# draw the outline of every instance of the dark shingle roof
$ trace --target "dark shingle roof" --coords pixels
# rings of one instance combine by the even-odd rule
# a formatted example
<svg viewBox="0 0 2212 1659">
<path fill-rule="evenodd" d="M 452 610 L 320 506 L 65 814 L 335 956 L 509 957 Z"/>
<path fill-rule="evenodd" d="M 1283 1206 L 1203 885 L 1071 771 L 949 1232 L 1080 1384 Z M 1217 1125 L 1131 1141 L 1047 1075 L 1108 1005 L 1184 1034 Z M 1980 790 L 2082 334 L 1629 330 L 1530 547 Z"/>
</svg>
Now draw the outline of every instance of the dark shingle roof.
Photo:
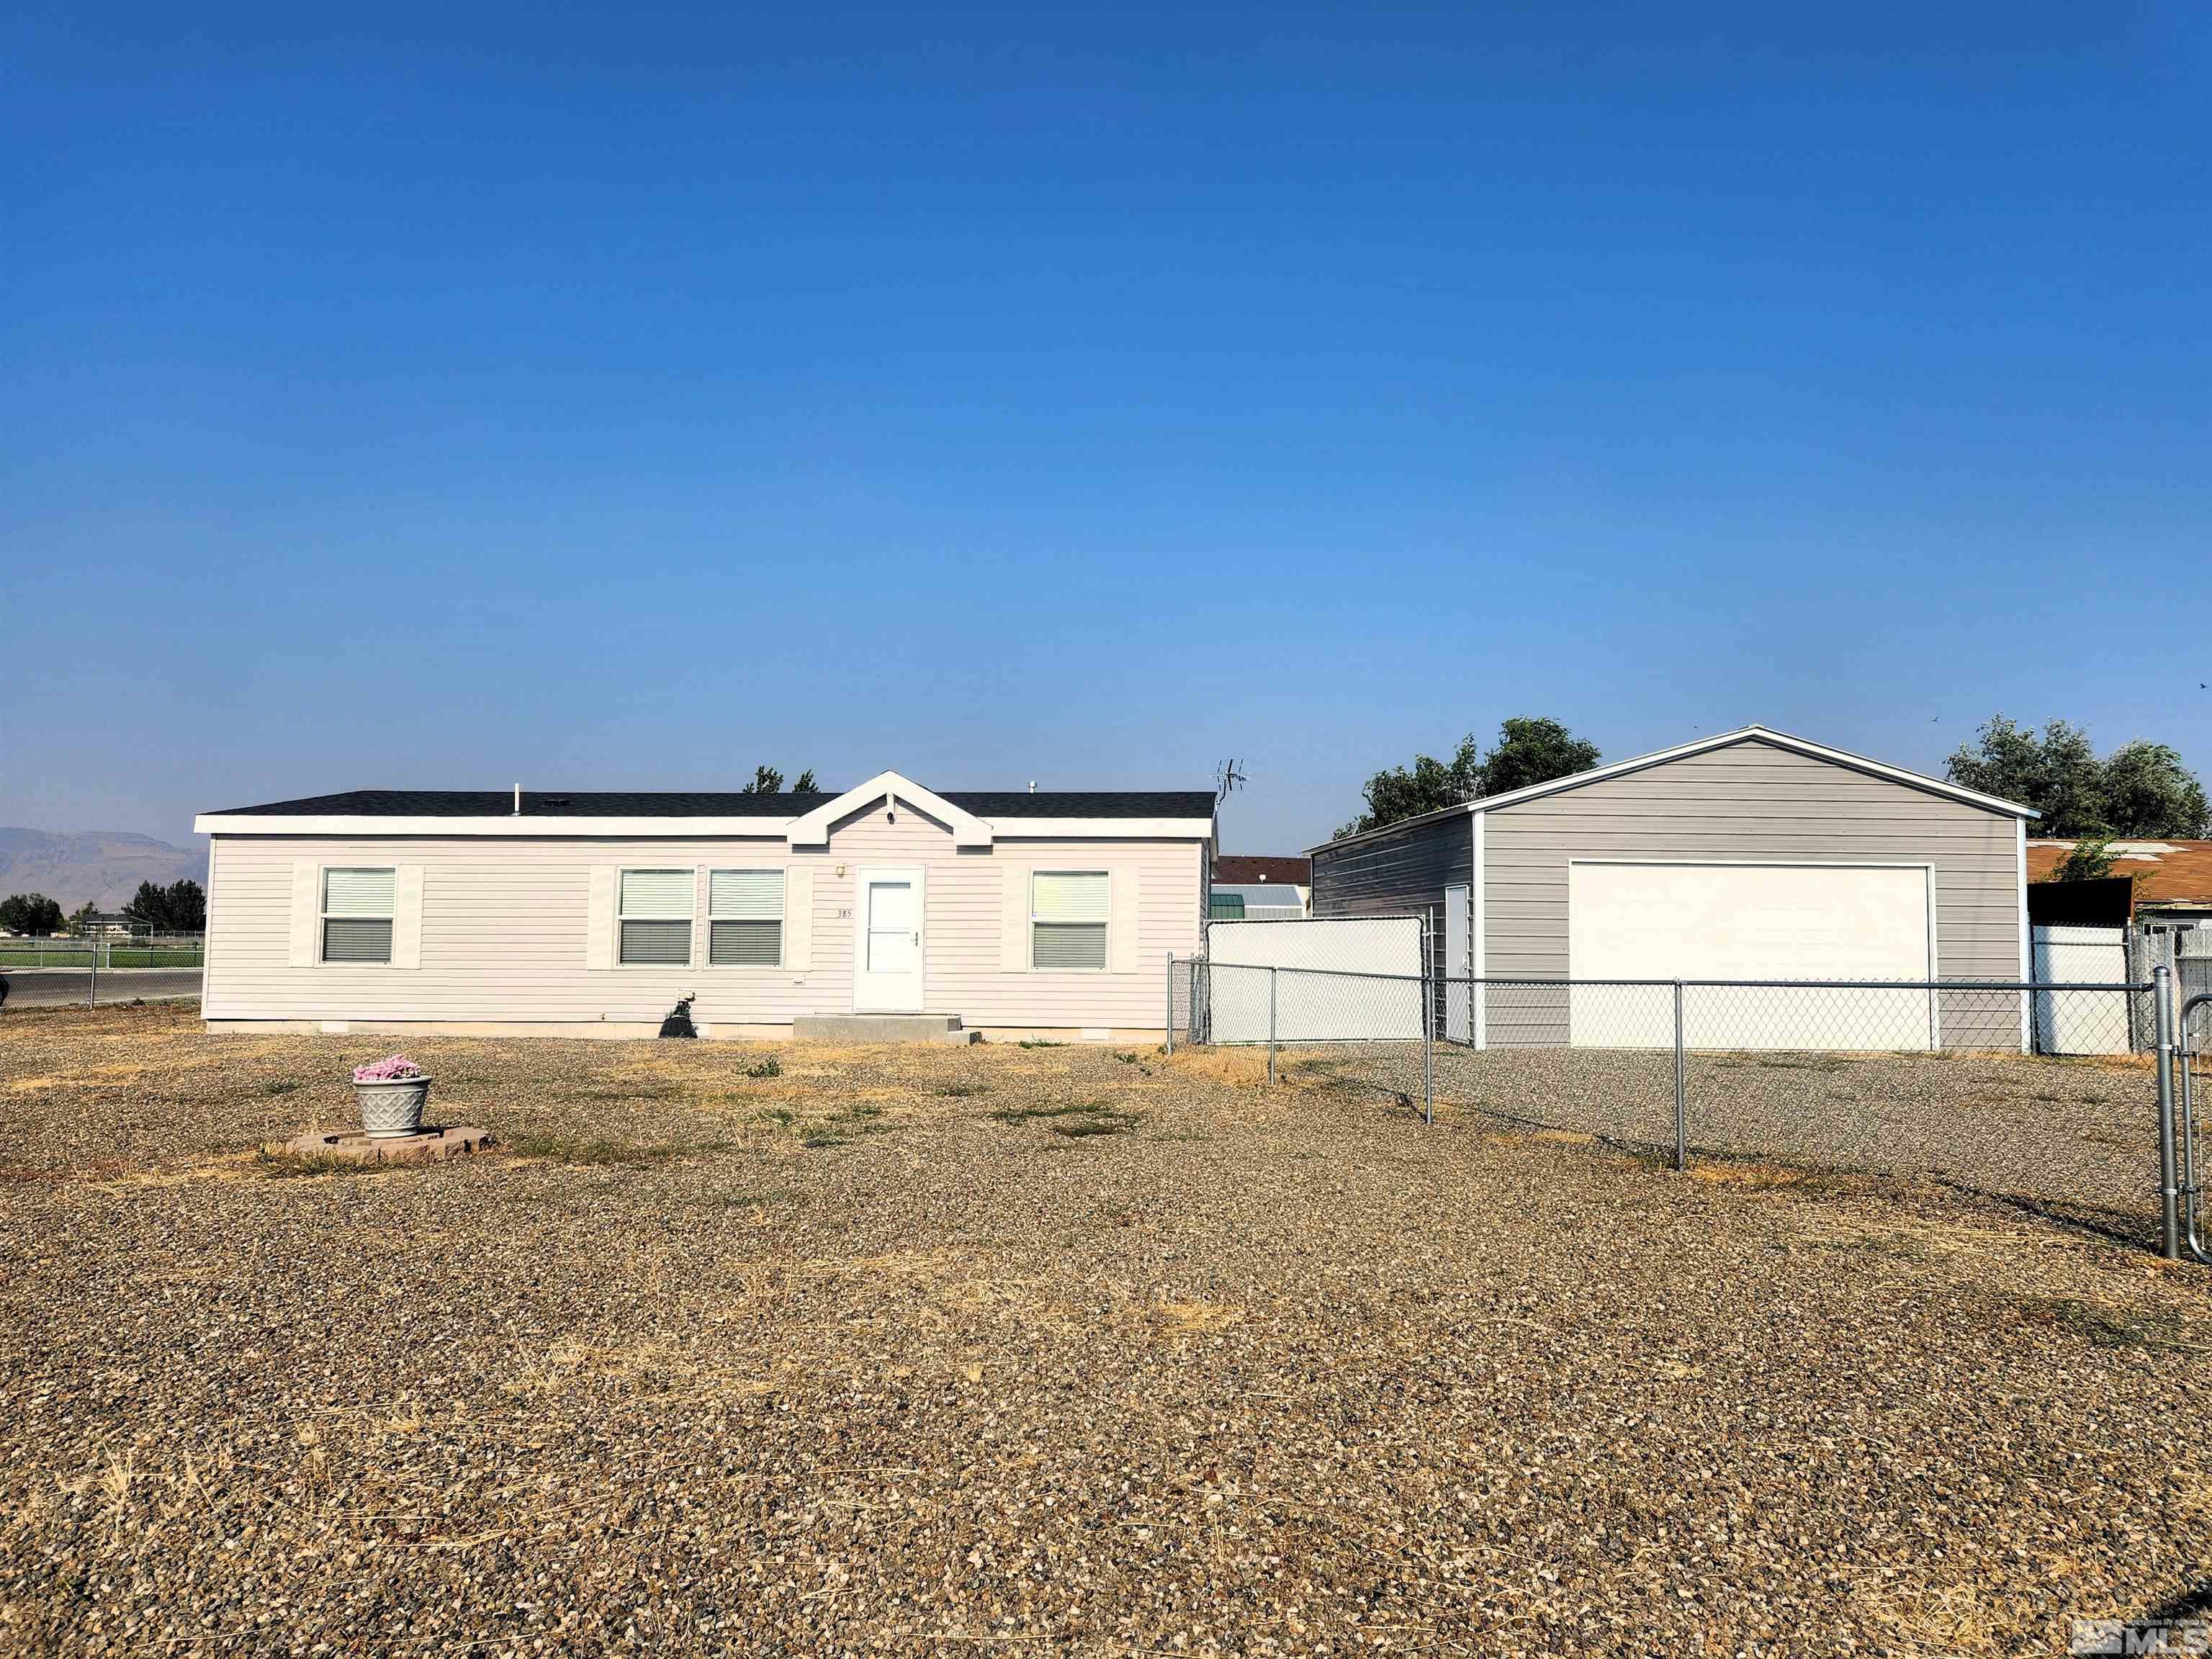
<svg viewBox="0 0 2212 1659">
<path fill-rule="evenodd" d="M 676 792 L 573 792 L 524 790 L 522 816 L 541 817 L 787 817 L 799 816 L 836 799 L 839 792 L 761 793 Z M 1211 818 L 1214 802 L 1211 791 L 983 792 L 939 791 L 953 805 L 980 817 L 1099 818 L 1152 817 Z M 501 817 L 513 814 L 513 791 L 358 790 L 231 809 L 225 816 Z"/>
<path fill-rule="evenodd" d="M 1310 858 L 1301 856 L 1246 855 L 1220 854 L 1214 860 L 1213 881 L 1220 884 L 1254 884 L 1267 883 L 1308 886 L 1311 882 Z"/>
</svg>

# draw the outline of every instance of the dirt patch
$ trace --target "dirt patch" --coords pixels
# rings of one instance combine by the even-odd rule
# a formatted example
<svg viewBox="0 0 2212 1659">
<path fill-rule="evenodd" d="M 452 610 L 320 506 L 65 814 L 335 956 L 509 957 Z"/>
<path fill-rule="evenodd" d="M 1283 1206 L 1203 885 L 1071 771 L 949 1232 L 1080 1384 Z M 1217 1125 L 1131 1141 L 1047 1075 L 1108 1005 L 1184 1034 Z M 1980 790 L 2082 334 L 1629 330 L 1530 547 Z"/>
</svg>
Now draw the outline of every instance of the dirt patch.
<svg viewBox="0 0 2212 1659">
<path fill-rule="evenodd" d="M 1264 1050 L 1244 1048 L 1182 1048 L 1171 1057 L 1164 1057 L 1159 1064 L 1164 1076 L 1190 1080 L 1202 1079 L 1219 1085 L 1239 1088 L 1264 1086 L 1267 1074 L 1267 1060 Z"/>
</svg>

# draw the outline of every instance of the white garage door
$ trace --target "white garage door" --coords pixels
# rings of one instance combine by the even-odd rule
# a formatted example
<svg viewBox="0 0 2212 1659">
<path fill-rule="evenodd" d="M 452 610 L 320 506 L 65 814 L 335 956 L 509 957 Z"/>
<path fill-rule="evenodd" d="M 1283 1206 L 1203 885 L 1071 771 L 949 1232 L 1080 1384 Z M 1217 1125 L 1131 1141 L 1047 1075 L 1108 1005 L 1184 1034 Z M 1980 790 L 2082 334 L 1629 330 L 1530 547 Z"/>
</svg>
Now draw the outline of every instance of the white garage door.
<svg viewBox="0 0 2212 1659">
<path fill-rule="evenodd" d="M 1569 872 L 1569 973 L 1571 979 L 1929 981 L 1932 976 L 1930 872 L 1921 866 L 1606 861 L 1571 863 Z M 1703 1048 L 1926 1049 L 1936 1041 L 1934 997 L 1923 991 L 1793 991 L 1714 988 L 1686 993 L 1686 1041 Z M 1671 1046 L 1671 997 L 1589 986 L 1571 993 L 1571 1035 L 1577 1046 Z"/>
</svg>

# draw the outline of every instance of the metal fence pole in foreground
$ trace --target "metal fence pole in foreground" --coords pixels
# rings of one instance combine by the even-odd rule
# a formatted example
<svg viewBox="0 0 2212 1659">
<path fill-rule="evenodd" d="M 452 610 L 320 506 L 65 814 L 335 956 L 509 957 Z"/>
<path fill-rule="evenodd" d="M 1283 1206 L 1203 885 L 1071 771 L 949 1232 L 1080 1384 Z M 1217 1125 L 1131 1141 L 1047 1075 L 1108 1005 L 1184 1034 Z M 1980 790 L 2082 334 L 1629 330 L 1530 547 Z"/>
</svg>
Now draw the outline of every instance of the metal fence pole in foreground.
<svg viewBox="0 0 2212 1659">
<path fill-rule="evenodd" d="M 1673 985 L 1674 1020 L 1674 1168 L 1678 1172 L 1686 1170 L 1686 1116 L 1684 984 L 1678 979 Z"/>
<path fill-rule="evenodd" d="M 97 992 L 99 965 L 99 949 L 96 943 L 90 954 L 87 1007 L 93 1008 L 97 1007 Z"/>
<path fill-rule="evenodd" d="M 1434 1051 L 1436 1004 L 1435 980 L 1431 970 L 1427 940 L 1425 935 L 1423 945 L 1423 1008 L 1422 1023 L 1425 1097 L 1424 1103 L 1424 1122 L 1432 1127 L 1434 1120 Z"/>
<path fill-rule="evenodd" d="M 2172 1012 L 2170 1001 L 2171 969 L 2161 963 L 2153 968 L 2153 994 L 2156 1038 L 2155 1058 L 2161 1194 L 2162 1254 L 2169 1261 L 2181 1261 L 2179 1198 L 2176 1166 L 2176 1143 L 2172 1067 L 2173 1043 Z"/>
<path fill-rule="evenodd" d="M 1271 966 L 1268 970 L 1268 1036 L 1267 1081 L 1271 1087 L 1275 1080 L 1277 1030 L 1277 996 L 1278 970 Z"/>
<path fill-rule="evenodd" d="M 1165 1053 L 1171 1057 L 1174 1051 L 1174 976 L 1175 957 L 1171 950 L 1167 955 L 1167 969 L 1165 984 Z"/>
</svg>

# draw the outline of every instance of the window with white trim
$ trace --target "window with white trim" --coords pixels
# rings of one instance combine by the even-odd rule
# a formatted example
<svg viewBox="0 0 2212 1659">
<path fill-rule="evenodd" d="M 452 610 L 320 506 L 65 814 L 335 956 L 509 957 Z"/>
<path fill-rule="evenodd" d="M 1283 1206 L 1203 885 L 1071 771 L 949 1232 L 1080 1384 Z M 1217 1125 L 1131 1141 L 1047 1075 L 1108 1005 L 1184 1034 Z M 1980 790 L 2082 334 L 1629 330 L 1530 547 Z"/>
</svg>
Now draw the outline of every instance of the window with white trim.
<svg viewBox="0 0 2212 1659">
<path fill-rule="evenodd" d="M 785 897 L 784 872 L 778 870 L 715 870 L 709 876 L 709 964 L 775 967 L 781 965 Z"/>
<path fill-rule="evenodd" d="M 1032 969 L 1052 970 L 1103 971 L 1108 967 L 1107 935 L 1109 912 L 1109 877 L 1105 872 L 1036 872 L 1031 876 L 1030 920 Z"/>
<path fill-rule="evenodd" d="M 690 961 L 695 873 L 688 869 L 622 869 L 619 880 L 619 961 L 625 965 L 689 965 Z"/>
<path fill-rule="evenodd" d="M 391 962 L 396 893 L 396 869 L 389 868 L 327 868 L 322 872 L 321 960 L 332 964 L 387 964 Z"/>
</svg>

